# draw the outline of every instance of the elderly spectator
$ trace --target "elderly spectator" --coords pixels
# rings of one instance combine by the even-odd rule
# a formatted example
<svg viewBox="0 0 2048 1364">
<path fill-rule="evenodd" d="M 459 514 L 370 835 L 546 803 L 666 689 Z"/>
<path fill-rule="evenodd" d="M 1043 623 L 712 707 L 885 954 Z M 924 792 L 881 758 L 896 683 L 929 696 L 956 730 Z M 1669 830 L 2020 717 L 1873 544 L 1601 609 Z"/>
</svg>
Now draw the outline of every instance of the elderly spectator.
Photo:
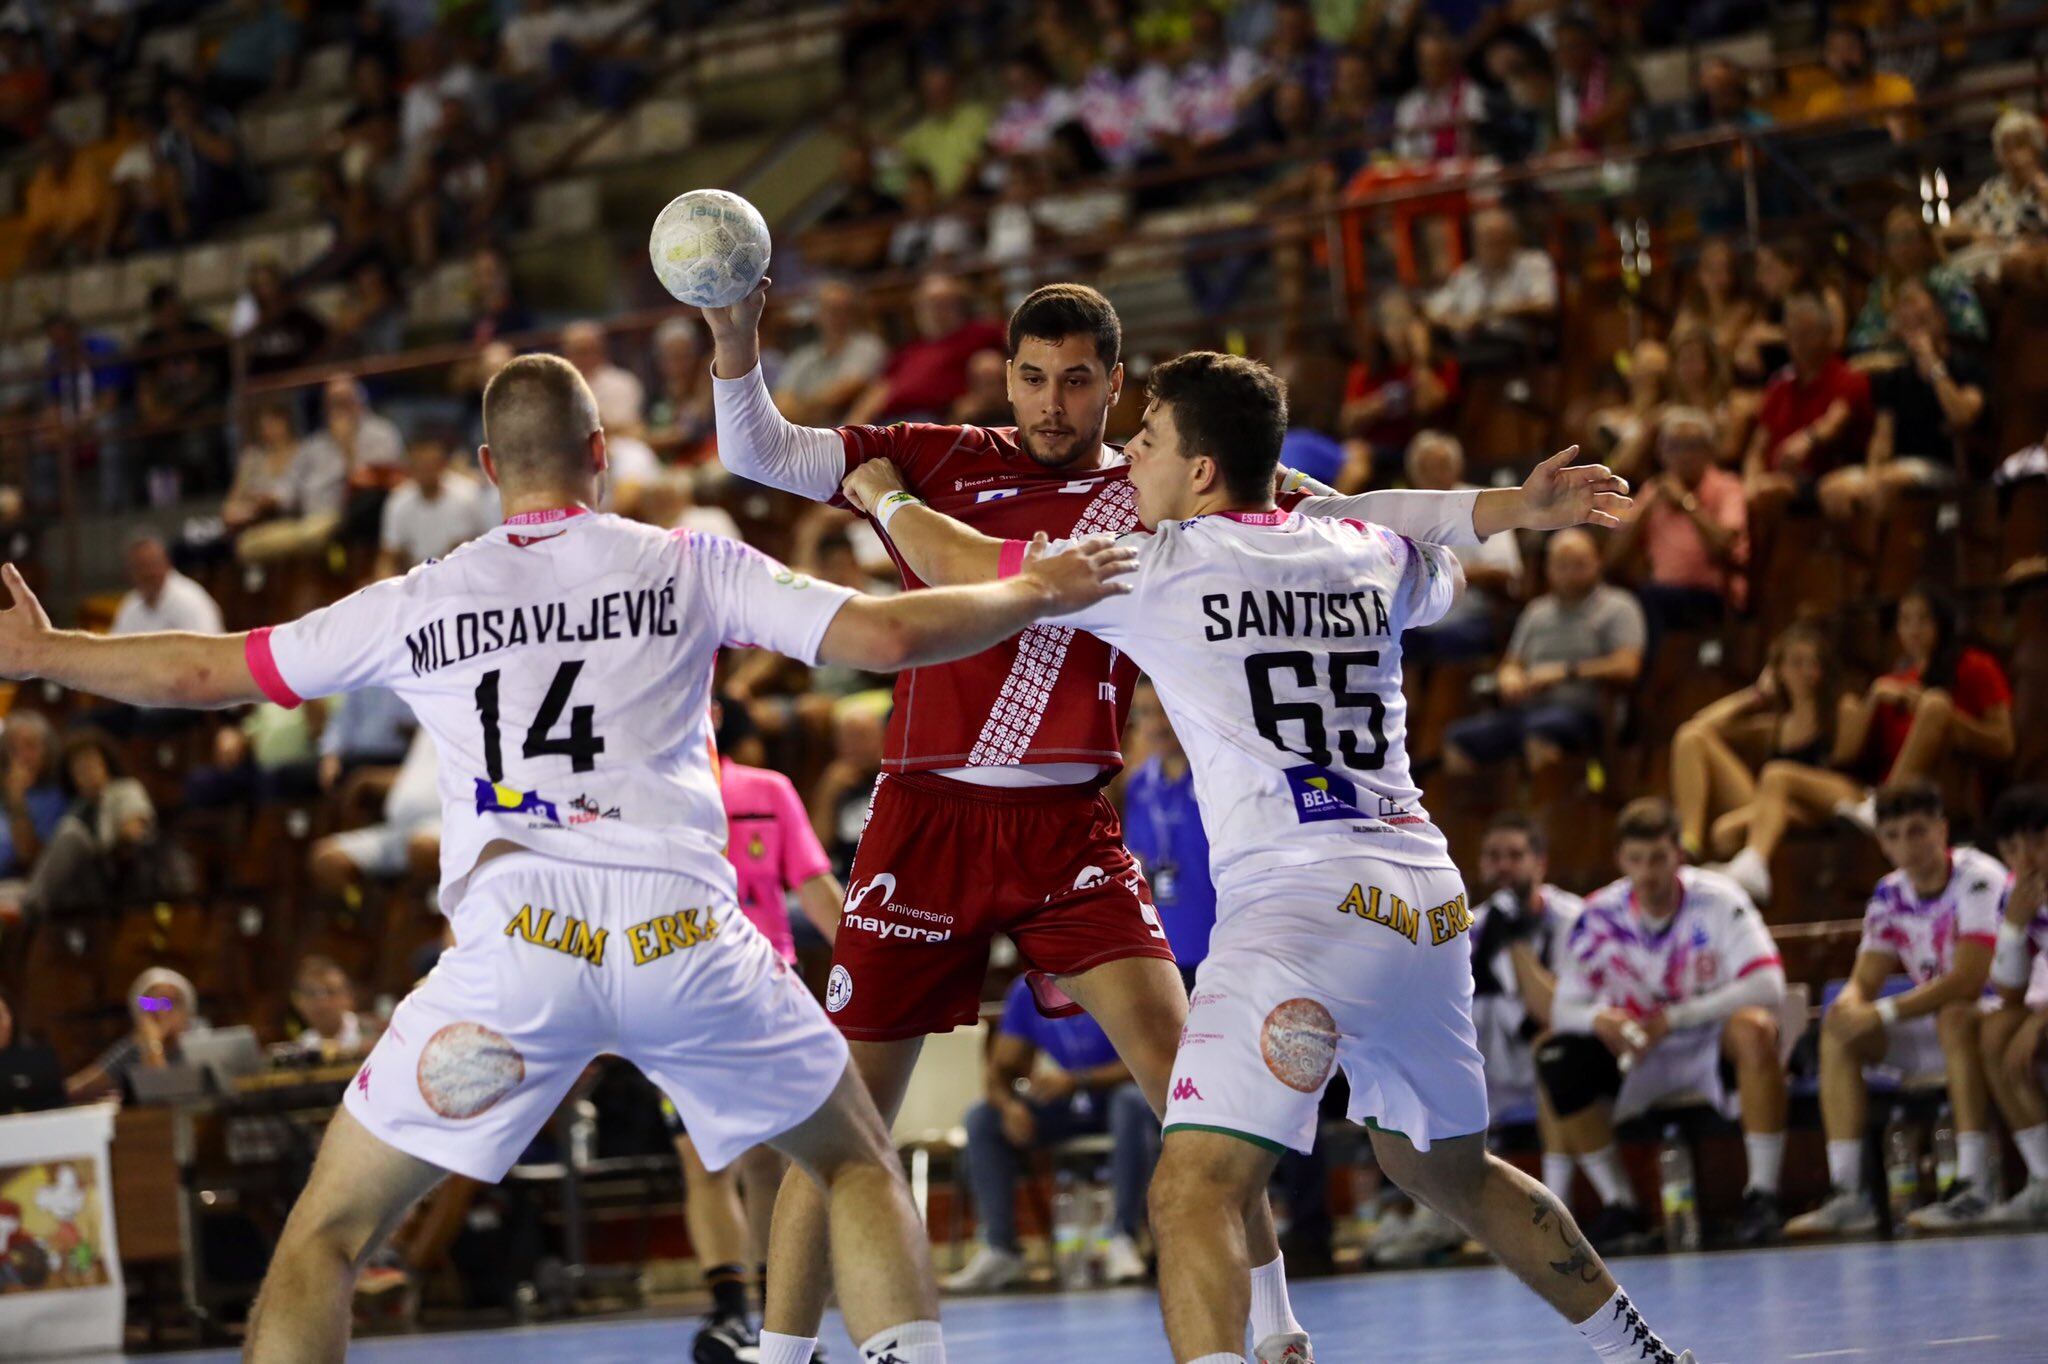
<svg viewBox="0 0 2048 1364">
<path fill-rule="evenodd" d="M 1788 301 L 1785 311 L 1785 336 L 1791 360 L 1768 384 L 1744 463 L 1744 487 L 1751 501 L 1775 507 L 1809 493 L 1827 474 L 1866 451 L 1871 423 L 1870 385 L 1866 376 L 1850 368 L 1835 348 L 1829 314 L 1822 300 L 1807 294 Z"/>
<path fill-rule="evenodd" d="M 293 1038 L 276 1050 L 281 1055 L 329 1062 L 357 1057 L 368 1051 L 380 1030 L 375 1018 L 357 1012 L 354 986 L 341 966 L 329 957 L 311 954 L 300 961 L 291 989 L 291 1004 L 300 1026 Z"/>
<path fill-rule="evenodd" d="M 1590 20 L 1569 13 L 1558 21 L 1555 32 L 1555 62 L 1557 70 L 1557 128 L 1564 145 L 1591 152 L 1632 142 L 1642 98 L 1640 85 L 1627 63 L 1616 58 L 1600 41 Z"/>
<path fill-rule="evenodd" d="M 1007 97 L 990 126 L 987 139 L 988 149 L 1000 158 L 1041 154 L 1050 146 L 1053 130 L 1076 116 L 1077 106 L 1074 94 L 1056 84 L 1051 66 L 1035 48 L 1026 48 L 1015 53 L 1003 64 L 1002 78 Z"/>
<path fill-rule="evenodd" d="M 603 328 L 595 321 L 578 321 L 564 328 L 561 337 L 562 353 L 582 374 L 597 401 L 599 419 L 608 433 L 637 434 L 644 422 L 645 390 L 641 380 L 631 371 L 612 362 Z"/>
<path fill-rule="evenodd" d="M 1173 78 L 1161 64 L 1146 57 L 1128 24 L 1117 24 L 1103 34 L 1099 61 L 1090 69 L 1077 94 L 1080 119 L 1103 160 L 1116 172 L 1126 172 L 1159 155 L 1159 129 L 1178 126 L 1173 111 Z"/>
<path fill-rule="evenodd" d="M 971 185 L 983 157 L 992 119 L 986 104 L 961 97 L 958 74 L 947 66 L 928 66 L 919 79 L 920 115 L 898 139 L 895 149 L 906 170 L 914 165 L 929 170 L 940 198 L 949 200 Z"/>
<path fill-rule="evenodd" d="M 237 303 L 231 328 L 238 337 L 246 370 L 251 377 L 289 371 L 311 365 L 324 349 L 330 332 L 325 322 L 305 305 L 275 260 L 263 259 L 252 265 L 247 274 L 248 293 Z"/>
<path fill-rule="evenodd" d="M 21 223 L 26 265 L 33 270 L 68 260 L 82 261 L 104 254 L 117 224 L 117 206 L 107 168 L 80 154 L 66 137 L 54 130 L 45 134 L 39 149 L 39 163 L 26 188 Z"/>
<path fill-rule="evenodd" d="M 2039 246 L 2048 236 L 2048 134 L 2039 115 L 2016 107 L 2001 114 L 1993 129 L 1993 147 L 1999 170 L 1957 209 L 1945 234 L 1951 247 L 1965 248 L 1954 261 L 1956 268 L 1977 277 L 1995 276 L 2001 261 L 2014 250 Z"/>
<path fill-rule="evenodd" d="M 64 745 L 60 771 L 72 804 L 45 845 L 22 894 L 21 909 L 28 918 L 61 917 L 178 895 L 185 889 L 182 861 L 174 848 L 160 841 L 156 810 L 140 782 L 123 776 L 110 736 L 88 728 L 74 733 Z"/>
<path fill-rule="evenodd" d="M 1868 375 L 1875 417 L 1866 462 L 1837 469 L 1822 480 L 1819 490 L 1822 505 L 1831 517 L 1848 521 L 1870 513 L 1881 520 L 1900 491 L 1916 487 L 1947 488 L 1955 483 L 1959 469 L 1959 444 L 1982 416 L 1986 403 L 1985 375 L 1970 352 L 1951 346 L 1945 315 L 1925 285 L 1910 279 L 1898 288 L 1890 318 L 1890 333 L 1907 358 L 1872 370 Z"/>
<path fill-rule="evenodd" d="M 1488 112 L 1484 87 L 1464 74 L 1456 41 L 1441 28 L 1431 27 L 1418 36 L 1415 46 L 1417 84 L 1396 103 L 1394 150 L 1399 157 L 1412 162 L 1432 162 L 1474 155 L 1478 136 Z"/>
<path fill-rule="evenodd" d="M 56 736 L 48 719 L 38 712 L 18 709 L 6 716 L 0 732 L 0 807 L 4 807 L 4 818 L 0 818 L 0 880 L 18 880 L 33 866 L 45 844 L 55 835 L 69 802 L 57 775 L 58 759 Z"/>
<path fill-rule="evenodd" d="M 319 734 L 316 778 L 320 790 L 332 793 L 343 778 L 363 767 L 397 767 L 406 757 L 417 721 L 407 704 L 388 688 L 370 687 L 345 693 L 332 704 Z"/>
<path fill-rule="evenodd" d="M 1518 620 L 1496 679 L 1500 709 L 1456 721 L 1445 735 L 1446 765 L 1459 773 L 1522 755 L 1533 772 L 1549 768 L 1567 751 L 1585 751 L 1599 743 L 1608 721 L 1608 690 L 1631 687 L 1641 671 L 1645 641 L 1643 610 L 1633 596 L 1600 580 L 1600 553 L 1587 533 L 1573 530 L 1553 534 L 1545 552 L 1549 593 L 1529 603 Z"/>
<path fill-rule="evenodd" d="M 673 317 L 662 323 L 655 331 L 653 341 L 657 390 L 647 408 L 646 442 L 665 460 L 695 463 L 708 455 L 716 434 L 709 358 L 698 323 L 690 317 Z"/>
<path fill-rule="evenodd" d="M 1848 310 L 1841 290 L 1817 271 L 1810 250 L 1802 240 L 1789 239 L 1762 245 L 1756 250 L 1754 276 L 1760 310 L 1731 356 L 1736 371 L 1747 382 L 1765 382 L 1789 361 L 1789 348 L 1785 336 L 1785 313 L 1792 299 L 1808 294 L 1821 299 L 1829 324 L 1830 345 L 1839 350 L 1847 340 Z"/>
<path fill-rule="evenodd" d="M 853 286 L 840 281 L 825 281 L 813 291 L 815 338 L 791 352 L 780 373 L 774 395 L 777 406 L 789 420 L 801 425 L 834 425 L 888 363 L 888 347 L 870 325 L 860 306 L 860 296 Z"/>
<path fill-rule="evenodd" d="M 1525 567 L 1519 541 L 1514 531 L 1500 531 L 1475 546 L 1459 545 L 1456 549 L 1468 586 L 1439 621 L 1404 635 L 1405 656 L 1426 661 L 1470 661 L 1490 655 L 1496 646 L 1495 618 L 1522 595 Z M 1464 450 L 1456 437 L 1441 431 L 1423 431 L 1414 438 L 1406 452 L 1407 483 L 1417 490 L 1442 491 L 1472 488 L 1464 479 Z"/>
<path fill-rule="evenodd" d="M 1758 682 L 1708 705 L 1678 727 L 1673 739 L 1671 761 L 1673 800 L 1681 821 L 1680 841 L 1692 860 L 1731 853 L 1744 842 L 1762 763 L 1783 762 L 1830 771 L 1852 762 L 1856 754 L 1840 749 L 1838 712 L 1848 696 L 1842 684 L 1840 661 L 1830 639 L 1816 627 L 1802 622 L 1786 629 L 1773 641 Z"/>
<path fill-rule="evenodd" d="M 917 418 L 940 419 L 966 390 L 968 361 L 976 352 L 988 349 L 1007 351 L 1007 339 L 1001 324 L 971 317 L 972 299 L 965 284 L 954 276 L 929 275 L 919 284 L 912 307 L 918 337 L 894 350 L 881 375 L 856 402 L 846 418 L 849 425 Z"/>
<path fill-rule="evenodd" d="M 471 322 L 466 333 L 471 344 L 480 347 L 508 336 L 530 331 L 535 325 L 534 315 L 516 298 L 509 262 L 501 249 L 488 245 L 477 248 L 471 255 Z"/>
<path fill-rule="evenodd" d="M 136 404 L 142 433 L 139 450 L 144 467 L 177 470 L 185 489 L 220 487 L 224 446 L 219 428 L 229 385 L 229 354 L 223 334 L 192 312 L 174 285 L 167 282 L 153 286 L 148 296 L 149 324 L 135 340 Z"/>
<path fill-rule="evenodd" d="M 173 568 L 164 541 L 152 532 L 134 536 L 127 547 L 126 568 L 131 586 L 117 605 L 110 629 L 115 636 L 167 630 L 216 635 L 223 632 L 223 619 L 219 606 L 200 584 Z"/>
<path fill-rule="evenodd" d="M 204 1025 L 197 1017 L 198 1002 L 195 988 L 183 974 L 165 967 L 153 967 L 141 973 L 130 985 L 126 995 L 133 1030 L 65 1083 L 67 1096 L 72 1103 L 88 1103 L 108 1098 L 132 1100 L 134 1096 L 132 1077 L 137 1070 L 161 1068 L 181 1060 L 181 1040 L 195 1027 Z"/>
<path fill-rule="evenodd" d="M 214 226 L 253 210 L 259 202 L 254 174 L 247 162 L 234 121 L 225 110 L 204 103 L 196 89 L 186 82 L 170 84 L 164 95 L 164 129 L 159 138 L 160 153 L 182 195 L 183 214 L 194 236 L 205 236 Z"/>
<path fill-rule="evenodd" d="M 1384 481 L 1380 473 L 1405 457 L 1416 434 L 1456 400 L 1460 382 L 1459 364 L 1453 354 L 1438 355 L 1431 332 L 1408 293 L 1392 287 L 1381 294 L 1370 311 L 1359 316 L 1356 335 L 1357 354 L 1346 375 L 1340 424 L 1347 443 L 1347 462 L 1338 484 L 1344 492 L 1360 491 Z"/>
<path fill-rule="evenodd" d="M 1912 82 L 1898 74 L 1876 69 L 1872 63 L 1868 31 L 1854 23 L 1836 23 L 1829 28 L 1823 42 L 1823 66 L 1805 98 L 1800 115 L 1809 120 L 1868 114 L 1873 125 L 1886 128 L 1897 141 L 1905 141 L 1910 129 L 1907 117 L 1889 111 L 1913 104 L 1917 96 Z"/>
<path fill-rule="evenodd" d="M 394 576 L 428 560 L 437 558 L 490 529 L 498 521 L 496 501 L 479 481 L 460 469 L 451 468 L 452 439 L 440 433 L 425 433 L 411 442 L 408 452 L 409 476 L 391 492 L 382 505 L 378 554 L 374 571 L 377 578 Z"/>
<path fill-rule="evenodd" d="M 1485 209 L 1473 216 L 1474 258 L 1459 267 L 1427 301 L 1424 310 L 1431 322 L 1449 334 L 1456 344 L 1462 364 L 1493 367 L 1523 363 L 1550 346 L 1559 305 L 1559 286 L 1555 264 L 1544 251 L 1522 247 L 1519 226 L 1505 209 Z"/>
<path fill-rule="evenodd" d="M 1886 215 L 1883 264 L 1849 333 L 1848 350 L 1854 354 L 1881 348 L 1892 338 L 1888 315 L 1900 288 L 1909 281 L 1921 282 L 1939 304 L 1947 320 L 1947 332 L 1960 344 L 1981 344 L 1989 338 L 1985 314 L 1973 287 L 1960 272 L 1940 262 L 1933 237 L 1915 208 L 1899 205 Z"/>
<path fill-rule="evenodd" d="M 1639 491 L 1633 515 L 1607 545 L 1608 566 L 1620 569 L 1640 556 L 1644 570 L 1637 587 L 1653 641 L 1673 629 L 1695 629 L 1721 622 L 1729 612 L 1741 609 L 1747 597 L 1748 516 L 1741 478 L 1714 463 L 1719 444 L 1713 416 L 1697 408 L 1665 408 L 1656 419 L 1659 474 Z"/>
</svg>

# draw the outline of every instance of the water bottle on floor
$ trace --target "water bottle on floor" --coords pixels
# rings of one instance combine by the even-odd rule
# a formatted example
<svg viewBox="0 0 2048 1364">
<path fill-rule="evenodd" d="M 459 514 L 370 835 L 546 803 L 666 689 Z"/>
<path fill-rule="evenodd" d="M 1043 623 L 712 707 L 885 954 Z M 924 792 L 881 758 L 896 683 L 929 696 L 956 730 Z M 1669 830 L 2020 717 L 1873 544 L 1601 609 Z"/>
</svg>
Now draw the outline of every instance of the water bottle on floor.
<svg viewBox="0 0 2048 1364">
<path fill-rule="evenodd" d="M 1959 1164 L 1954 1118 L 1950 1106 L 1944 1103 L 1938 1114 L 1932 1140 L 1934 1172 L 1933 1189 L 1936 1198 L 1945 1198 L 1953 1189 L 1958 1178 Z"/>
<path fill-rule="evenodd" d="M 1061 1287 L 1069 1289 L 1083 1288 L 1088 1284 L 1088 1270 L 1086 1214 L 1082 1193 L 1071 1173 L 1061 1172 L 1058 1178 L 1052 1209 L 1052 1231 L 1055 1265 Z"/>
<path fill-rule="evenodd" d="M 1697 1250 L 1702 1243 L 1695 1172 L 1691 1154 L 1678 1127 L 1672 1124 L 1666 1128 L 1659 1154 L 1661 1196 L 1667 1249 L 1675 1251 Z"/>
<path fill-rule="evenodd" d="M 1888 1197 L 1894 1229 L 1902 1227 L 1908 1214 L 1918 1206 L 1920 1199 L 1920 1179 L 1915 1146 L 1904 1109 L 1895 1107 L 1883 1134 Z"/>
</svg>

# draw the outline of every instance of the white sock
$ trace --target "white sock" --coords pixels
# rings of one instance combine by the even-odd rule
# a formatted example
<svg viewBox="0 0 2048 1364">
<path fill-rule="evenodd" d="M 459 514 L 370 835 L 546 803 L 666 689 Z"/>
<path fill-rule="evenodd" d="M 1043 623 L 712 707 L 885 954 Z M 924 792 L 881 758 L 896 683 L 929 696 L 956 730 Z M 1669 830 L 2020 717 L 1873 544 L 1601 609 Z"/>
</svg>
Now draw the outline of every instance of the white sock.
<svg viewBox="0 0 2048 1364">
<path fill-rule="evenodd" d="M 1747 1155 L 1748 1173 L 1748 1188 L 1775 1195 L 1779 1189 L 1785 1138 L 1784 1132 L 1762 1134 L 1745 1133 L 1744 1140 Z"/>
<path fill-rule="evenodd" d="M 1957 1176 L 1959 1181 L 1972 1185 L 1980 1195 L 1987 1194 L 1990 1168 L 1989 1153 L 1989 1134 L 1981 1131 L 1959 1131 L 1956 1135 L 1958 1166 Z"/>
<path fill-rule="evenodd" d="M 2013 1138 L 2021 1153 L 2031 1180 L 2048 1181 L 2048 1122 L 2013 1133 Z"/>
<path fill-rule="evenodd" d="M 1241 1355 L 1229 1353 L 1212 1353 L 1189 1362 L 1189 1364 L 1246 1364 L 1245 1357 Z"/>
<path fill-rule="evenodd" d="M 1831 1185 L 1837 1191 L 1861 1192 L 1863 1188 L 1864 1176 L 1863 1164 L 1864 1146 L 1860 1139 L 1839 1141 L 1830 1140 L 1826 1144 L 1826 1153 Z"/>
<path fill-rule="evenodd" d="M 1542 1158 L 1541 1183 L 1562 1202 L 1569 1202 L 1572 1190 L 1576 1166 L 1575 1158 L 1568 1154 L 1545 1152 Z"/>
<path fill-rule="evenodd" d="M 759 1364 L 809 1364 L 816 1345 L 816 1337 L 803 1337 L 763 1331 L 759 1335 Z"/>
<path fill-rule="evenodd" d="M 1577 1329 L 1600 1359 L 1628 1361 L 1632 1364 L 1676 1364 L 1676 1354 L 1650 1330 L 1624 1292 L 1618 1288 L 1612 1297 L 1588 1319 L 1578 1324 Z"/>
<path fill-rule="evenodd" d="M 1255 1267 L 1250 1271 L 1251 1289 L 1250 1323 L 1254 1341 L 1262 1341 L 1271 1336 L 1300 1331 L 1301 1327 L 1292 1312 L 1285 1278 L 1284 1255 L 1276 1255 L 1275 1259 L 1266 1265 Z"/>
<path fill-rule="evenodd" d="M 1579 1163 L 1604 1204 L 1631 1207 L 1637 1205 L 1635 1195 L 1616 1146 L 1611 1143 L 1607 1147 L 1579 1158 Z"/>
<path fill-rule="evenodd" d="M 921 1320 L 905 1323 L 876 1334 L 860 1346 L 860 1357 L 864 1364 L 946 1364 L 940 1322 L 933 1320 Z"/>
</svg>

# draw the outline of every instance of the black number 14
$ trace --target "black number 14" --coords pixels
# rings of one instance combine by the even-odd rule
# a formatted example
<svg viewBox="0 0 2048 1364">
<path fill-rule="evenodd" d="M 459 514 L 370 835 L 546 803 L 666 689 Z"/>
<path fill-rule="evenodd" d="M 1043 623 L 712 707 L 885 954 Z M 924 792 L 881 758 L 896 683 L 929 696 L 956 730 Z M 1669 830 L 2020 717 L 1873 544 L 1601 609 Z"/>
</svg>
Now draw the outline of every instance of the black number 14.
<svg viewBox="0 0 2048 1364">
<path fill-rule="evenodd" d="M 593 770 L 596 756 L 605 750 L 605 741 L 594 733 L 594 706 L 586 704 L 570 708 L 567 737 L 555 738 L 549 733 L 560 721 L 584 664 L 580 659 L 562 662 L 523 741 L 522 756 L 529 758 L 554 755 L 569 756 L 575 773 Z M 497 784 L 505 779 L 500 731 L 499 669 L 486 672 L 475 690 L 475 701 L 483 731 L 485 763 L 489 780 Z"/>
</svg>

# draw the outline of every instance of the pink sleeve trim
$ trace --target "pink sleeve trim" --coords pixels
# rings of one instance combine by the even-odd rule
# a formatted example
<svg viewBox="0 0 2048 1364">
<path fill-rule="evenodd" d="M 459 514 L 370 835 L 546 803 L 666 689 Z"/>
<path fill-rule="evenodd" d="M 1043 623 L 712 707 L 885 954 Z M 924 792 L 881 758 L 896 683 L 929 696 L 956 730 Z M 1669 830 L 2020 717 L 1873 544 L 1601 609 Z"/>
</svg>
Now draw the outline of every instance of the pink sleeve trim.
<svg viewBox="0 0 2048 1364">
<path fill-rule="evenodd" d="M 276 664 L 270 638 L 273 628 L 265 626 L 252 630 L 245 636 L 245 660 L 253 679 L 258 687 L 271 702 L 288 709 L 299 707 L 303 700 L 284 680 Z"/>
<path fill-rule="evenodd" d="M 1014 576 L 1021 571 L 1027 548 L 1026 541 L 1012 539 L 1002 542 L 999 558 L 998 577 L 1004 579 Z"/>
<path fill-rule="evenodd" d="M 1775 954 L 1752 960 L 1739 971 L 1737 975 L 1738 980 L 1760 970 L 1775 967 L 1782 968 L 1782 957 Z"/>
</svg>

